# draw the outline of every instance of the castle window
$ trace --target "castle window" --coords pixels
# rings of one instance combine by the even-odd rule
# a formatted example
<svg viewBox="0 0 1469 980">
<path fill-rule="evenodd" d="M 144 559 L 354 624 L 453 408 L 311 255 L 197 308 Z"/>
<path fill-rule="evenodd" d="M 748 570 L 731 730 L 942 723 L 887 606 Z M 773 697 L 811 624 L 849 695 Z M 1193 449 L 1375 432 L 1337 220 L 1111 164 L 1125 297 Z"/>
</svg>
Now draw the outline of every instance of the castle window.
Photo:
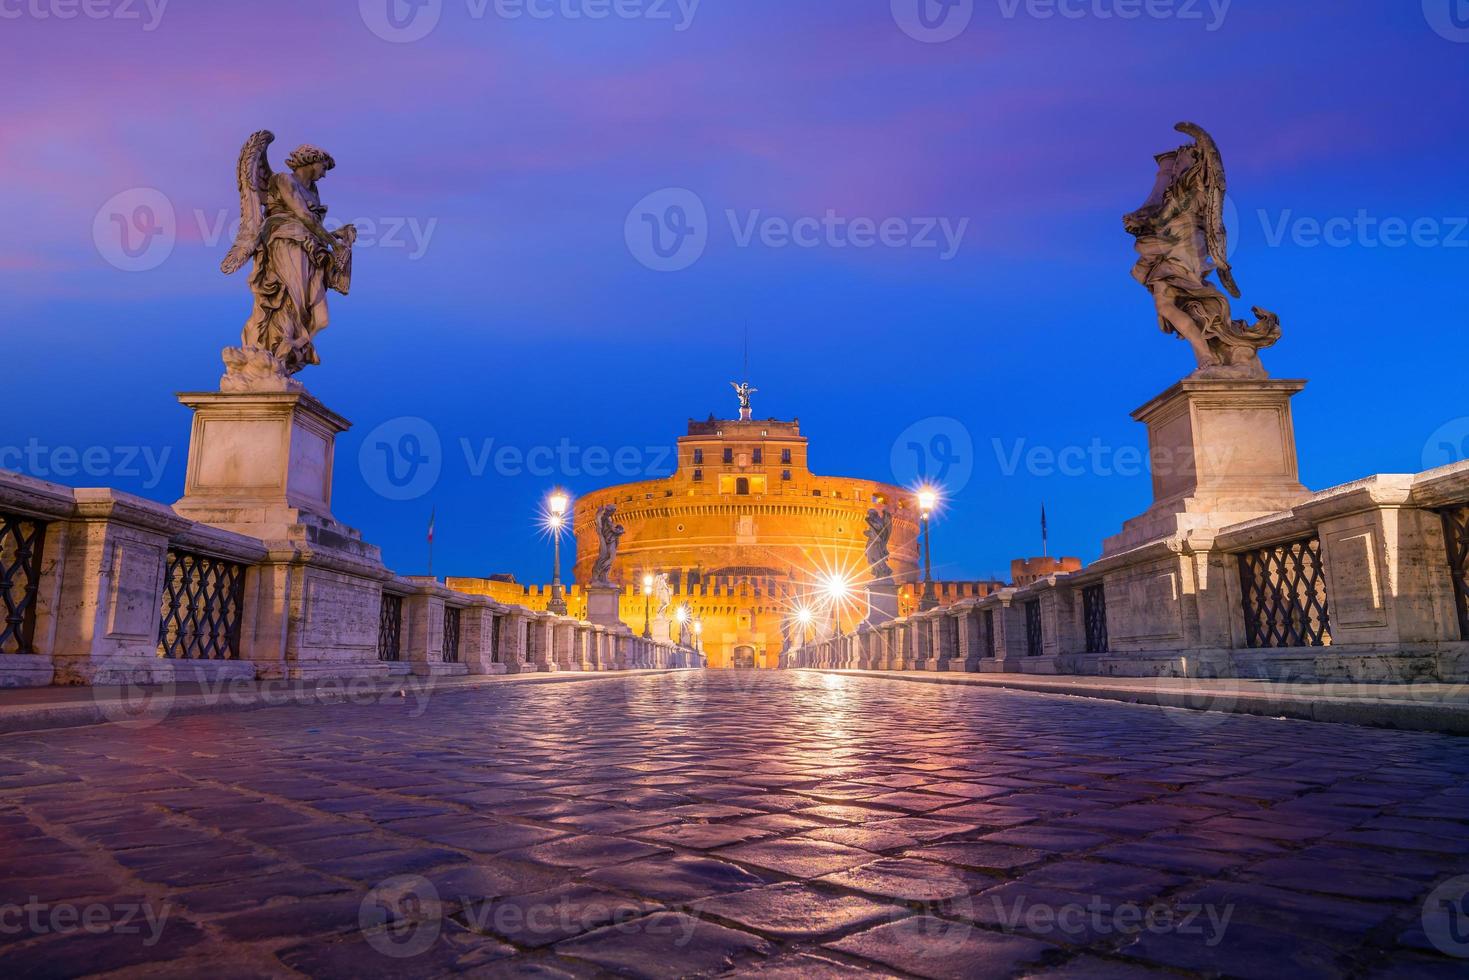
<svg viewBox="0 0 1469 980">
<path fill-rule="evenodd" d="M 790 470 L 783 470 L 781 476 L 782 481 L 789 482 L 792 478 L 792 474 Z"/>
<path fill-rule="evenodd" d="M 741 477 L 736 480 L 736 495 L 749 495 L 750 491 L 750 483 L 748 478 Z"/>
<path fill-rule="evenodd" d="M 693 482 L 703 482 L 703 473 L 702 469 L 695 469 L 693 472 Z"/>
<path fill-rule="evenodd" d="M 781 463 L 788 465 L 792 463 L 792 449 L 786 448 L 781 451 Z"/>
<path fill-rule="evenodd" d="M 753 450 L 752 460 L 755 465 L 759 465 L 763 463 L 763 449 L 757 448 Z"/>
<path fill-rule="evenodd" d="M 819 488 L 812 491 L 812 495 L 816 497 L 822 496 L 822 492 Z"/>
<path fill-rule="evenodd" d="M 723 462 L 728 465 L 734 463 L 734 456 L 733 449 L 727 446 L 723 451 Z"/>
<path fill-rule="evenodd" d="M 704 453 L 702 449 L 693 449 L 693 464 L 697 466 L 702 466 L 704 462 Z"/>
</svg>

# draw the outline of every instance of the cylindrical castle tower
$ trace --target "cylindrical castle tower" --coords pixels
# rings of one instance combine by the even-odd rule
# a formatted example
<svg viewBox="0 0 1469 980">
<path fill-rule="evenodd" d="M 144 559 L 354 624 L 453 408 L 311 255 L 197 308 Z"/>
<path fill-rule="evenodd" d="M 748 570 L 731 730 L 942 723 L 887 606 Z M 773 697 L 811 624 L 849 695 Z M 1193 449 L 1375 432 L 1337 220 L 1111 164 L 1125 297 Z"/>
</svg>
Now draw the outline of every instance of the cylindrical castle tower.
<svg viewBox="0 0 1469 980">
<path fill-rule="evenodd" d="M 625 624 L 640 632 L 649 611 L 638 585 L 645 574 L 667 574 L 676 604 L 686 604 L 703 623 L 702 640 L 711 666 L 775 666 L 796 606 L 811 602 L 829 578 L 836 575 L 854 585 L 853 601 L 842 611 L 842 625 L 849 630 L 867 614 L 860 603 L 869 575 L 865 554 L 868 510 L 887 508 L 894 517 L 889 560 L 898 583 L 915 581 L 919 570 L 918 517 L 908 491 L 870 480 L 812 475 L 808 465 L 808 445 L 796 420 L 712 420 L 689 423 L 688 434 L 678 440 L 678 468 L 672 477 L 611 487 L 583 496 L 576 504 L 574 531 L 577 543 L 576 580 L 585 586 L 600 548 L 593 520 L 601 505 L 615 505 L 618 523 L 625 527 L 611 577 L 624 588 L 620 613 Z"/>
</svg>

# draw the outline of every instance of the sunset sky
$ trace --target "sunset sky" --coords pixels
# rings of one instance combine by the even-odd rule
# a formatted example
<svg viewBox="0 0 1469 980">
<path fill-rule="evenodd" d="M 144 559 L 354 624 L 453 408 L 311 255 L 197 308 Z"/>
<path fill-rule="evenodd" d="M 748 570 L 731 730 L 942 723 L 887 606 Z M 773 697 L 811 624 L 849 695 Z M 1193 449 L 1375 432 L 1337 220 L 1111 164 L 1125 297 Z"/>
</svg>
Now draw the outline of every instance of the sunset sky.
<svg viewBox="0 0 1469 980">
<path fill-rule="evenodd" d="M 1074 0 L 1054 2 L 975 0 L 958 35 L 942 43 L 898 0 L 332 0 L 328 2 L 91 0 L 86 14 L 62 0 L 0 0 L 4 121 L 0 129 L 0 302 L 7 423 L 0 437 L 0 466 L 79 486 L 108 485 L 170 503 L 181 494 L 190 417 L 172 393 L 214 388 L 250 307 L 246 276 L 219 273 L 237 215 L 236 153 L 252 130 L 273 129 L 275 167 L 300 142 L 322 145 L 338 162 L 320 188 L 333 216 L 362 228 L 351 296 L 332 296 L 332 325 L 317 341 L 324 364 L 301 375 L 311 392 L 355 425 L 338 443 L 334 510 L 403 574 L 423 573 L 429 512 L 437 514 L 436 573 L 548 579 L 550 551 L 534 524 L 541 498 L 558 483 L 575 493 L 669 471 L 666 450 L 692 417 L 733 415 L 747 329 L 756 416 L 799 417 L 818 472 L 910 483 L 913 441 L 946 458 L 950 498 L 935 530 L 935 574 L 951 579 L 1007 572 L 1010 558 L 1039 552 L 1039 508 L 1047 506 L 1052 552 L 1096 558 L 1102 539 L 1151 502 L 1149 477 L 1115 456 L 1146 445 L 1129 413 L 1193 368 L 1187 345 L 1160 333 L 1120 218 L 1148 196 L 1156 154 L 1186 141 L 1172 125 L 1190 119 L 1214 133 L 1229 169 L 1240 318 L 1255 304 L 1279 312 L 1285 336 L 1264 358 L 1273 377 L 1310 379 L 1294 405 L 1303 481 L 1312 488 L 1454 461 L 1469 444 L 1464 334 L 1469 307 L 1469 13 L 1443 0 L 1343 3 L 1338 0 Z M 659 211 L 692 199 L 704 209 L 704 252 L 672 272 L 638 240 L 641 201 Z M 411 495 L 385 479 L 376 446 L 415 443 L 438 467 Z"/>
</svg>

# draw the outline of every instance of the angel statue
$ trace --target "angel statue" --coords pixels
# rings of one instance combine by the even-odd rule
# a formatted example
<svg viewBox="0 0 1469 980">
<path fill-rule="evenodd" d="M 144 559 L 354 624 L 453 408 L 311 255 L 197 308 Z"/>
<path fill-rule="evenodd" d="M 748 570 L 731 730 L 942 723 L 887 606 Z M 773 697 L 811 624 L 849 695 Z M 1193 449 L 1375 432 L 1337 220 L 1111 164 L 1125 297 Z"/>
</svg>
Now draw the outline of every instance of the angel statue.
<svg viewBox="0 0 1469 980">
<path fill-rule="evenodd" d="M 1228 260 L 1228 246 L 1223 214 L 1227 186 L 1224 168 L 1217 146 L 1208 133 L 1193 123 L 1181 122 L 1175 128 L 1196 141 L 1156 157 L 1160 169 L 1151 195 L 1141 208 L 1123 217 L 1126 230 L 1135 237 L 1139 258 L 1132 275 L 1153 294 L 1162 331 L 1182 337 L 1193 348 L 1199 366 L 1192 377 L 1258 379 L 1267 378 L 1258 352 L 1277 343 L 1281 333 L 1277 315 L 1255 306 L 1256 323 L 1233 319 L 1229 299 L 1208 278 L 1217 271 L 1220 284 L 1236 299 L 1241 295 Z"/>
<path fill-rule="evenodd" d="M 312 340 L 328 323 L 327 289 L 348 295 L 351 281 L 352 249 L 358 231 L 349 224 L 334 232 L 324 226 L 327 210 L 320 200 L 316 184 L 336 165 L 330 153 L 305 143 L 285 159 L 290 172 L 272 172 L 266 150 L 276 137 L 265 129 L 249 136 L 238 160 L 238 184 L 241 200 L 241 225 L 235 241 L 220 267 L 225 274 L 232 274 L 254 259 L 250 283 L 255 303 L 243 331 L 241 347 L 224 350 L 226 370 L 221 390 L 297 390 L 301 386 L 291 378 L 306 366 L 320 363 Z"/>
<path fill-rule="evenodd" d="M 751 395 L 760 391 L 746 382 L 730 382 L 736 392 L 739 400 L 741 420 L 750 420 L 752 413 Z"/>
<path fill-rule="evenodd" d="M 610 574 L 620 540 L 625 533 L 625 528 L 615 522 L 616 506 L 611 504 L 605 504 L 598 509 L 595 518 L 595 527 L 600 543 L 599 554 L 593 567 L 591 585 L 595 587 L 611 587 Z"/>
<path fill-rule="evenodd" d="M 653 587 L 655 599 L 655 619 L 661 621 L 666 620 L 668 611 L 672 602 L 672 591 L 667 573 L 658 573 L 655 578 Z"/>
<path fill-rule="evenodd" d="M 864 533 L 866 540 L 865 556 L 873 579 L 879 581 L 891 579 L 893 572 L 888 560 L 890 539 L 893 527 L 893 517 L 887 509 L 880 510 L 873 508 L 867 512 L 866 519 L 867 529 Z"/>
</svg>

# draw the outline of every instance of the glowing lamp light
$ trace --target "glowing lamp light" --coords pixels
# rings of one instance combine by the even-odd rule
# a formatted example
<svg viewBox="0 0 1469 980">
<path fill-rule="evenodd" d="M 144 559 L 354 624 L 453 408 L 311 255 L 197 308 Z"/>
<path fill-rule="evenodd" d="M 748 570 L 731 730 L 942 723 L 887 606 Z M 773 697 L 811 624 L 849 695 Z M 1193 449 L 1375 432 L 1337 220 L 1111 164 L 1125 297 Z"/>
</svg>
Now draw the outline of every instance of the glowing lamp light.
<svg viewBox="0 0 1469 980">
<path fill-rule="evenodd" d="M 558 490 L 552 493 L 548 500 L 548 506 L 553 517 L 560 518 L 564 516 L 568 509 L 570 501 L 569 495 L 563 491 Z"/>
<path fill-rule="evenodd" d="M 678 623 L 682 624 L 688 621 L 689 617 L 689 612 L 686 607 L 680 606 L 675 612 L 675 617 Z"/>
<path fill-rule="evenodd" d="M 797 613 L 797 620 L 803 627 L 808 626 L 814 621 L 814 615 L 812 610 L 806 607 L 801 607 Z"/>
<path fill-rule="evenodd" d="M 937 490 L 929 486 L 924 486 L 919 489 L 917 496 L 920 509 L 925 515 L 931 514 L 934 510 L 938 501 L 938 495 Z"/>
<path fill-rule="evenodd" d="M 651 591 L 654 583 L 654 576 L 651 574 L 645 574 L 642 579 L 642 586 L 645 593 Z"/>
<path fill-rule="evenodd" d="M 852 590 L 852 584 L 847 578 L 839 574 L 833 574 L 828 576 L 823 584 L 822 590 L 827 599 L 835 603 L 845 600 Z"/>
<path fill-rule="evenodd" d="M 702 620 L 696 620 L 694 623 L 693 628 L 696 635 L 701 635 L 703 631 L 703 624 Z"/>
</svg>

